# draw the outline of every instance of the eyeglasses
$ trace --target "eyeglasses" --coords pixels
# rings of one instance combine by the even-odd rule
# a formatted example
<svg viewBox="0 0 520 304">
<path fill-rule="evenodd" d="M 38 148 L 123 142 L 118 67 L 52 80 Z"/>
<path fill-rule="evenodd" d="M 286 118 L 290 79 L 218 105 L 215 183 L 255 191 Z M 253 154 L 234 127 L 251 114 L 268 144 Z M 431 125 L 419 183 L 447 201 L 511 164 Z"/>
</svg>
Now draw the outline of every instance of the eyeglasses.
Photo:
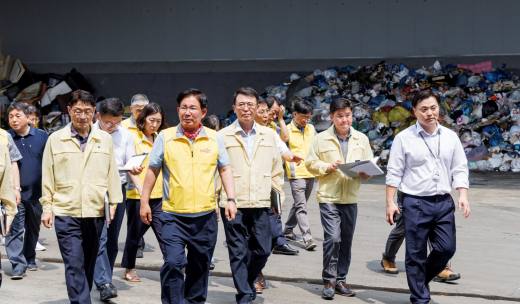
<svg viewBox="0 0 520 304">
<path fill-rule="evenodd" d="M 235 105 L 237 106 L 235 107 L 242 109 L 248 108 L 250 109 L 256 107 L 256 104 L 254 103 L 239 103 Z"/>
<path fill-rule="evenodd" d="M 71 111 L 72 112 L 74 116 L 80 117 L 83 113 L 86 116 L 92 116 L 94 114 L 94 110 L 90 109 L 86 109 L 82 110 L 77 108 L 72 108 Z"/>
</svg>

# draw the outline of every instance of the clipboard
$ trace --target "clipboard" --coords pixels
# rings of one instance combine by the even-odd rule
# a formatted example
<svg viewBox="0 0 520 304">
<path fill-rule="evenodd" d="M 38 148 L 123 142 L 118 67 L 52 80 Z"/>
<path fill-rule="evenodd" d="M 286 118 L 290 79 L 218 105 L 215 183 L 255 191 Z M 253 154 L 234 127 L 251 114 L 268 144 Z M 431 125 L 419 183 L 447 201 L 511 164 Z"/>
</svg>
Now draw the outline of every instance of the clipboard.
<svg viewBox="0 0 520 304">
<path fill-rule="evenodd" d="M 138 154 L 131 157 L 126 163 L 123 167 L 119 167 L 118 170 L 121 171 L 131 171 L 134 167 L 138 167 L 142 165 L 148 154 L 149 153 L 141 153 L 143 154 Z"/>
<path fill-rule="evenodd" d="M 377 165 L 378 157 L 371 160 L 357 161 L 345 164 L 341 164 L 337 167 L 342 173 L 350 177 L 356 177 L 359 172 L 363 172 L 370 176 L 384 175 L 384 173 L 381 168 Z"/>
<path fill-rule="evenodd" d="M 273 188 L 271 188 L 270 200 L 271 202 L 271 207 L 274 211 L 277 214 L 281 215 L 282 210 L 281 201 L 281 195 L 279 191 Z"/>
</svg>

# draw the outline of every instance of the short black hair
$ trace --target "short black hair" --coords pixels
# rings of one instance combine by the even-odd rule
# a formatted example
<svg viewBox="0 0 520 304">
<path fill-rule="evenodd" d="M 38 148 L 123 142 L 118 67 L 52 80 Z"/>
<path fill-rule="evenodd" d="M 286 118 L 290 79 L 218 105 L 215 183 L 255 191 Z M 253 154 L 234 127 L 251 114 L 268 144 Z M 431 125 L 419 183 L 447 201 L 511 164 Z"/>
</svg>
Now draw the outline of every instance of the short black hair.
<svg viewBox="0 0 520 304">
<path fill-rule="evenodd" d="M 212 114 L 207 116 L 202 119 L 202 125 L 211 129 L 218 131 L 220 128 L 220 121 L 218 117 L 216 115 Z"/>
<path fill-rule="evenodd" d="M 293 107 L 295 112 L 302 114 L 308 114 L 312 113 L 313 109 L 312 105 L 308 102 L 304 100 L 296 100 Z"/>
<path fill-rule="evenodd" d="M 279 100 L 275 97 L 273 96 L 269 96 L 265 98 L 265 100 L 267 104 L 269 109 L 273 106 L 275 102 L 279 104 L 280 104 Z"/>
<path fill-rule="evenodd" d="M 259 95 L 257 91 L 251 87 L 240 87 L 234 92 L 233 99 L 233 104 L 235 104 L 238 95 L 244 95 L 250 97 L 254 97 L 258 103 L 259 97 Z"/>
<path fill-rule="evenodd" d="M 97 110 L 100 115 L 107 115 L 116 116 L 114 117 L 122 116 L 124 113 L 124 108 L 123 104 L 120 100 L 119 98 L 106 98 L 108 99 L 104 99 L 97 104 Z"/>
<path fill-rule="evenodd" d="M 23 112 L 25 115 L 29 115 L 30 113 L 28 110 L 28 106 L 26 103 L 20 102 L 15 102 L 11 104 L 10 104 L 8 108 L 7 109 L 7 113 L 8 115 L 11 111 L 16 110 Z"/>
<path fill-rule="evenodd" d="M 332 114 L 337 111 L 340 110 L 345 109 L 347 108 L 352 109 L 352 105 L 351 101 L 345 98 L 336 98 L 338 99 L 334 99 L 330 104 L 330 114 Z"/>
<path fill-rule="evenodd" d="M 257 102 L 257 105 L 264 104 L 269 108 L 269 105 L 265 98 L 259 98 Z"/>
<path fill-rule="evenodd" d="M 412 102 L 412 107 L 416 108 L 417 104 L 426 99 L 432 97 L 436 100 L 437 104 L 440 105 L 440 97 L 430 89 L 425 89 L 423 90 L 417 91 L 413 97 Z"/>
<path fill-rule="evenodd" d="M 145 106 L 137 118 L 136 121 L 137 128 L 141 131 L 144 131 L 145 124 L 147 116 L 153 115 L 157 113 L 160 113 L 161 117 L 161 124 L 158 129 L 158 131 L 160 131 L 166 127 L 165 116 L 164 110 L 156 103 L 150 103 Z"/>
<path fill-rule="evenodd" d="M 176 100 L 179 106 L 184 99 L 190 96 L 194 96 L 199 102 L 201 109 L 206 109 L 208 106 L 208 102 L 207 97 L 201 90 L 193 88 L 190 88 L 179 93 Z"/>
<path fill-rule="evenodd" d="M 96 106 L 96 101 L 94 97 L 90 92 L 83 90 L 76 90 L 71 93 L 71 97 L 68 103 L 68 106 L 72 107 L 73 106 L 80 101 L 84 103 L 86 103 L 94 107 Z"/>
</svg>

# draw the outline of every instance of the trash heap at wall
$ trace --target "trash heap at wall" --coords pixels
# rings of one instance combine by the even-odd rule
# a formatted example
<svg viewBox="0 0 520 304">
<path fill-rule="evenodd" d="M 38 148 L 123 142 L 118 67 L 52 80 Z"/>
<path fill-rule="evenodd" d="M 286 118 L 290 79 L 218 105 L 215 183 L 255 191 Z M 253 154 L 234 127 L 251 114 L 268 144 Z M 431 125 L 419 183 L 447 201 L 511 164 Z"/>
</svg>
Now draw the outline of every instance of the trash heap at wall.
<svg viewBox="0 0 520 304">
<path fill-rule="evenodd" d="M 441 65 L 437 60 L 432 66 L 413 69 L 404 65 L 380 63 L 375 65 L 358 67 L 348 66 L 315 71 L 308 75 L 290 74 L 290 82 L 265 88 L 265 96 L 275 96 L 284 102 L 290 110 L 292 101 L 298 98 L 311 102 L 314 108 L 312 122 L 319 131 L 330 126 L 329 105 L 334 98 L 343 97 L 350 99 L 353 103 L 354 127 L 368 136 L 375 154 L 385 163 L 388 157 L 393 138 L 398 132 L 415 123 L 411 110 L 411 100 L 413 93 L 419 89 L 430 88 L 441 97 L 441 123 L 459 134 L 467 156 L 470 170 L 512 172 L 520 172 L 520 76 L 504 67 L 494 68 L 489 61 L 471 65 Z"/>
</svg>

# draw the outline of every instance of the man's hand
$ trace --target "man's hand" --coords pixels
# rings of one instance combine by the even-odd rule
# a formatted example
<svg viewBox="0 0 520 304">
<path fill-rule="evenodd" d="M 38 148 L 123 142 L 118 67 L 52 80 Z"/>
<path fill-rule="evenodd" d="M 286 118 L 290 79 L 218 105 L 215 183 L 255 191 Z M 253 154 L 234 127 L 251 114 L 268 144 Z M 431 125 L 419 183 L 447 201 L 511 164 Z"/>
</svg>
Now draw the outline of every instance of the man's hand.
<svg viewBox="0 0 520 304">
<path fill-rule="evenodd" d="M 12 225 L 12 223 L 14 220 L 14 216 L 10 215 L 7 215 L 6 222 L 6 234 L 9 234 L 10 229 Z"/>
<path fill-rule="evenodd" d="M 142 172 L 144 168 L 141 166 L 135 166 L 137 167 L 134 167 L 128 172 L 133 175 L 138 175 Z"/>
<path fill-rule="evenodd" d="M 15 197 L 16 203 L 18 206 L 21 202 L 21 195 L 20 190 L 16 189 L 15 188 L 14 194 L 15 192 Z"/>
<path fill-rule="evenodd" d="M 395 214 L 400 214 L 400 211 L 397 205 L 392 201 L 391 202 L 387 202 L 386 211 L 386 221 L 391 225 L 395 224 L 394 223 L 394 218 Z"/>
<path fill-rule="evenodd" d="M 51 212 L 43 212 L 41 219 L 41 221 L 44 227 L 49 228 L 51 228 L 53 224 L 53 213 Z"/>
<path fill-rule="evenodd" d="M 298 166 L 304 159 L 304 158 L 298 155 L 294 154 L 293 154 L 292 158 L 292 162 L 296 163 Z"/>
<path fill-rule="evenodd" d="M 467 218 L 470 216 L 471 212 L 470 206 L 467 193 L 468 193 L 468 189 L 464 188 L 457 188 L 458 192 L 459 192 L 458 205 L 459 210 L 462 210 L 463 212 L 464 217 Z"/>
<path fill-rule="evenodd" d="M 114 219 L 117 206 L 110 206 L 109 208 L 110 216 L 110 220 L 113 221 Z"/>
<path fill-rule="evenodd" d="M 237 208 L 235 203 L 232 201 L 228 201 L 225 208 L 225 215 L 227 220 L 229 221 L 234 220 L 237 212 Z"/>
<path fill-rule="evenodd" d="M 278 111 L 277 116 L 278 120 L 283 120 L 284 118 L 285 111 L 285 107 L 282 105 L 280 105 L 279 108 L 279 113 Z"/>
<path fill-rule="evenodd" d="M 341 162 L 342 161 L 338 160 L 336 162 L 329 164 L 329 166 L 327 168 L 326 173 L 330 173 L 336 171 L 338 167 L 339 164 L 341 164 Z"/>
<path fill-rule="evenodd" d="M 359 172 L 358 175 L 361 180 L 366 181 L 370 179 L 372 177 L 364 172 Z"/>
<path fill-rule="evenodd" d="M 141 201 L 140 211 L 140 215 L 142 222 L 146 224 L 146 225 L 150 225 L 152 221 L 152 214 L 151 209 L 148 202 L 145 202 Z"/>
</svg>

